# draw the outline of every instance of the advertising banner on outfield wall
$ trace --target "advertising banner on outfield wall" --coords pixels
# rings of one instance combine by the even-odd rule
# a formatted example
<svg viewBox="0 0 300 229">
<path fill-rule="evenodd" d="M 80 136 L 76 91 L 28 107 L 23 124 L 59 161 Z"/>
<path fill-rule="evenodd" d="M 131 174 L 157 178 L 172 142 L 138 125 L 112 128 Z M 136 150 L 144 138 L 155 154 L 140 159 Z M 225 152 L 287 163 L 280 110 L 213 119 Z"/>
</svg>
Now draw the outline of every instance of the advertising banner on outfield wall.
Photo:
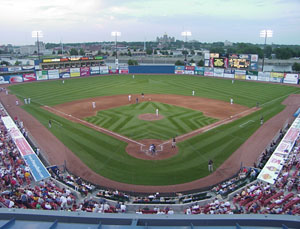
<svg viewBox="0 0 300 229">
<path fill-rule="evenodd" d="M 224 77 L 224 69 L 222 68 L 214 68 L 214 76 L 217 77 Z"/>
<path fill-rule="evenodd" d="M 203 67 L 196 67 L 195 70 L 195 74 L 198 75 L 204 76 L 204 74 L 205 68 Z"/>
<path fill-rule="evenodd" d="M 62 68 L 64 69 L 59 69 L 59 77 L 62 78 L 69 78 L 70 76 L 70 69 L 68 68 Z"/>
<path fill-rule="evenodd" d="M 23 75 L 21 74 L 17 74 L 19 75 L 8 75 L 4 76 L 5 81 L 9 81 L 11 83 L 16 83 L 23 82 Z"/>
<path fill-rule="evenodd" d="M 194 75 L 195 73 L 195 71 L 193 70 L 184 70 L 184 74 L 189 75 Z"/>
<path fill-rule="evenodd" d="M 259 72 L 258 75 L 258 81 L 262 81 L 269 82 L 270 78 L 270 72 Z"/>
<path fill-rule="evenodd" d="M 38 81 L 41 80 L 48 80 L 48 71 L 47 70 L 44 70 L 40 71 L 36 71 L 36 77 Z"/>
<path fill-rule="evenodd" d="M 185 70 L 185 66 L 175 66 L 175 70 Z"/>
<path fill-rule="evenodd" d="M 7 80 L 5 80 L 5 77 L 0 75 L 0 84 L 7 84 L 10 82 Z"/>
<path fill-rule="evenodd" d="M 195 66 L 185 66 L 185 70 L 194 71 L 195 70 Z"/>
<path fill-rule="evenodd" d="M 298 74 L 291 73 L 287 73 L 284 75 L 284 79 L 283 82 L 285 83 L 294 84 L 298 84 Z"/>
<path fill-rule="evenodd" d="M 128 74 L 129 73 L 129 69 L 119 69 L 119 74 Z"/>
<path fill-rule="evenodd" d="M 23 74 L 23 81 L 26 82 L 32 81 L 36 81 L 36 77 L 35 73 L 27 73 Z"/>
<path fill-rule="evenodd" d="M 233 69 L 224 69 L 224 72 L 223 77 L 226 78 L 234 78 L 234 76 L 235 70 Z"/>
<path fill-rule="evenodd" d="M 246 70 L 235 70 L 235 79 L 240 79 L 245 80 L 246 78 Z"/>
<path fill-rule="evenodd" d="M 80 68 L 70 68 L 70 76 L 73 77 L 79 77 L 80 75 Z"/>
<path fill-rule="evenodd" d="M 90 67 L 90 74 L 93 75 L 99 75 L 100 74 L 100 70 L 99 66 L 94 66 Z"/>
<path fill-rule="evenodd" d="M 175 74 L 184 74 L 185 72 L 185 70 L 175 70 Z"/>
<path fill-rule="evenodd" d="M 80 76 L 90 76 L 90 68 L 88 67 L 81 67 L 80 70 Z"/>
<path fill-rule="evenodd" d="M 109 72 L 108 66 L 100 66 L 100 74 L 108 74 Z"/>
<path fill-rule="evenodd" d="M 278 72 L 271 72 L 270 75 L 270 77 L 277 78 L 284 78 L 284 73 Z"/>
<path fill-rule="evenodd" d="M 205 67 L 204 72 L 204 76 L 213 76 L 214 74 L 214 69 L 212 68 Z"/>
<path fill-rule="evenodd" d="M 274 77 L 270 77 L 269 80 L 270 82 L 281 83 L 283 82 L 283 78 Z"/>
<path fill-rule="evenodd" d="M 54 69 L 52 70 L 48 70 L 48 79 L 59 79 L 59 70 L 58 69 Z"/>
<path fill-rule="evenodd" d="M 258 71 L 247 71 L 246 74 L 246 80 L 257 80 L 258 75 Z"/>
</svg>

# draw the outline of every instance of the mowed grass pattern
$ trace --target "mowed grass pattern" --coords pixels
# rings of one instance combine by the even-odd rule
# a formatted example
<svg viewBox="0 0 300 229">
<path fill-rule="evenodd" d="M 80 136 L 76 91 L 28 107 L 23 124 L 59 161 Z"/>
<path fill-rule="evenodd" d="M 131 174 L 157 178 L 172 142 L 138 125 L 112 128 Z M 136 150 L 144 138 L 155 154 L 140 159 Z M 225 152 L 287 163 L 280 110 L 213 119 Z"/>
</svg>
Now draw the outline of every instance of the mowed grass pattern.
<svg viewBox="0 0 300 229">
<path fill-rule="evenodd" d="M 66 79 L 64 84 L 60 81 L 49 81 L 29 83 L 10 86 L 9 89 L 21 99 L 31 97 L 32 104 L 21 106 L 35 117 L 47 128 L 49 118 L 62 124 L 62 128 L 54 124 L 50 131 L 54 134 L 88 166 L 97 173 L 114 180 L 127 183 L 149 185 L 168 185 L 188 182 L 208 175 L 207 166 L 208 159 L 213 159 L 215 169 L 219 166 L 244 142 L 260 127 L 260 118 L 262 114 L 266 121 L 285 108 L 281 103 L 287 96 L 293 93 L 299 93 L 300 89 L 292 86 L 244 81 L 235 81 L 233 85 L 231 80 L 223 79 L 191 76 L 165 75 L 136 75 L 134 80 L 130 75 L 106 76 Z M 179 153 L 171 158 L 160 161 L 150 161 L 137 159 L 130 156 L 125 151 L 126 143 L 77 123 L 71 122 L 55 115 L 41 108 L 41 104 L 50 106 L 80 99 L 118 94 L 139 94 L 143 92 L 147 94 L 168 94 L 191 95 L 193 89 L 196 93 L 195 96 L 217 99 L 229 102 L 229 98 L 233 98 L 235 103 L 251 107 L 255 106 L 258 101 L 262 109 L 248 116 L 226 125 L 214 129 L 177 144 L 179 148 Z M 253 120 L 246 125 L 239 126 L 249 121 Z"/>
<path fill-rule="evenodd" d="M 198 111 L 161 103 L 155 102 L 150 102 L 146 102 L 138 103 L 98 112 L 96 116 L 85 118 L 85 120 L 96 125 L 103 127 L 112 131 L 136 140 L 143 139 L 157 139 L 166 140 L 176 136 L 184 134 L 205 126 L 217 121 L 217 119 L 211 118 L 203 115 L 203 113 Z M 138 118 L 139 115 L 149 113 L 155 114 L 156 109 L 159 109 L 159 114 L 164 116 L 163 120 L 151 121 L 146 121 Z"/>
</svg>

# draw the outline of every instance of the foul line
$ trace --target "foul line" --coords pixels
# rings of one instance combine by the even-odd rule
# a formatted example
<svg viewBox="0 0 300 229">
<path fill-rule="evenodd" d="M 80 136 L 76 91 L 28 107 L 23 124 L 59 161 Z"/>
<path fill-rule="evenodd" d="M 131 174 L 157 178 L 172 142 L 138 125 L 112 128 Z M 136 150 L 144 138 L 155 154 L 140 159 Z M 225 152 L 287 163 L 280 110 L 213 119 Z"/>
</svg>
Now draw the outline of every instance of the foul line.
<svg viewBox="0 0 300 229">
<path fill-rule="evenodd" d="M 102 132 L 105 132 L 118 137 L 122 139 L 128 141 L 126 142 L 131 142 L 142 146 L 146 146 L 145 145 L 141 143 L 131 139 L 124 136 L 108 130 L 104 128 L 94 125 L 84 120 L 82 120 L 69 114 L 67 114 L 63 112 L 48 106 L 44 106 L 47 108 L 54 111 L 59 113 L 65 116 L 70 117 L 80 123 L 83 123 L 88 126 L 93 127 L 93 128 L 98 130 Z"/>
<path fill-rule="evenodd" d="M 255 122 L 252 120 L 250 120 L 238 126 L 241 127 L 242 127 L 247 124 L 251 122 Z"/>
</svg>

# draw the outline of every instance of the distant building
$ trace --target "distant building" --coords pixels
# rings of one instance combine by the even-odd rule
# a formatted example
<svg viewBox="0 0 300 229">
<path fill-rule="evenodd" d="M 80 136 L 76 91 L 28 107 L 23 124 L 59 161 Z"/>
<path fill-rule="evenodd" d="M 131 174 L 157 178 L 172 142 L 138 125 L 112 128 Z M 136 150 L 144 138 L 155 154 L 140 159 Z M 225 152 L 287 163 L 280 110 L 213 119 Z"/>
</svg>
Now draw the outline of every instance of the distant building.
<svg viewBox="0 0 300 229">
<path fill-rule="evenodd" d="M 19 51 L 21 55 L 28 55 L 37 54 L 39 48 L 39 53 L 41 54 L 45 54 L 48 53 L 46 54 L 50 53 L 46 51 L 45 44 L 41 41 L 38 42 L 38 44 L 36 40 L 35 45 L 30 45 L 20 46 L 20 50 Z M 39 47 L 38 46 L 39 43 Z"/>
<path fill-rule="evenodd" d="M 227 40 L 225 40 L 224 45 L 225 46 L 232 46 L 233 44 L 233 43 Z"/>
<path fill-rule="evenodd" d="M 175 42 L 175 37 L 167 37 L 169 36 L 165 33 L 162 37 L 157 37 L 156 40 L 159 44 L 159 48 L 161 48 L 165 47 L 172 42 Z"/>
</svg>

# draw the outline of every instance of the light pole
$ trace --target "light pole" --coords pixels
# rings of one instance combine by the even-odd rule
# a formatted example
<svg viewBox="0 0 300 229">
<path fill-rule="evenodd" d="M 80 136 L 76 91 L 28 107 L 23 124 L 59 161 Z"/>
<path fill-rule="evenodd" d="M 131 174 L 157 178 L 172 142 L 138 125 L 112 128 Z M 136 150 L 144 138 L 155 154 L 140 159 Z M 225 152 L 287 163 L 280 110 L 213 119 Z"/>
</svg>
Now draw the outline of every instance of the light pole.
<svg viewBox="0 0 300 229">
<path fill-rule="evenodd" d="M 180 34 L 184 37 L 185 37 L 185 43 L 186 43 L 187 43 L 187 37 L 192 35 L 193 34 L 189 31 L 184 31 Z M 186 44 L 185 45 L 184 44 L 185 58 L 184 60 L 186 66 L 187 60 L 187 55 Z"/>
<path fill-rule="evenodd" d="M 266 45 L 267 37 L 272 37 L 273 35 L 273 31 L 271 30 L 261 30 L 260 33 L 260 37 L 261 37 L 265 38 L 264 43 L 263 57 L 262 68 L 263 73 L 264 71 L 264 65 L 265 53 L 265 49 Z"/>
<path fill-rule="evenodd" d="M 42 38 L 43 36 L 43 32 L 41 31 L 32 31 L 32 36 L 33 38 L 37 38 L 37 46 L 38 50 L 37 51 L 39 61 L 40 59 L 39 44 L 39 38 Z"/>
<path fill-rule="evenodd" d="M 112 31 L 114 32 L 111 32 L 111 36 L 114 36 L 115 38 L 115 47 L 116 57 L 115 62 L 117 70 L 118 68 L 118 61 L 117 46 L 117 37 L 121 36 L 121 32 L 116 31 Z"/>
</svg>

